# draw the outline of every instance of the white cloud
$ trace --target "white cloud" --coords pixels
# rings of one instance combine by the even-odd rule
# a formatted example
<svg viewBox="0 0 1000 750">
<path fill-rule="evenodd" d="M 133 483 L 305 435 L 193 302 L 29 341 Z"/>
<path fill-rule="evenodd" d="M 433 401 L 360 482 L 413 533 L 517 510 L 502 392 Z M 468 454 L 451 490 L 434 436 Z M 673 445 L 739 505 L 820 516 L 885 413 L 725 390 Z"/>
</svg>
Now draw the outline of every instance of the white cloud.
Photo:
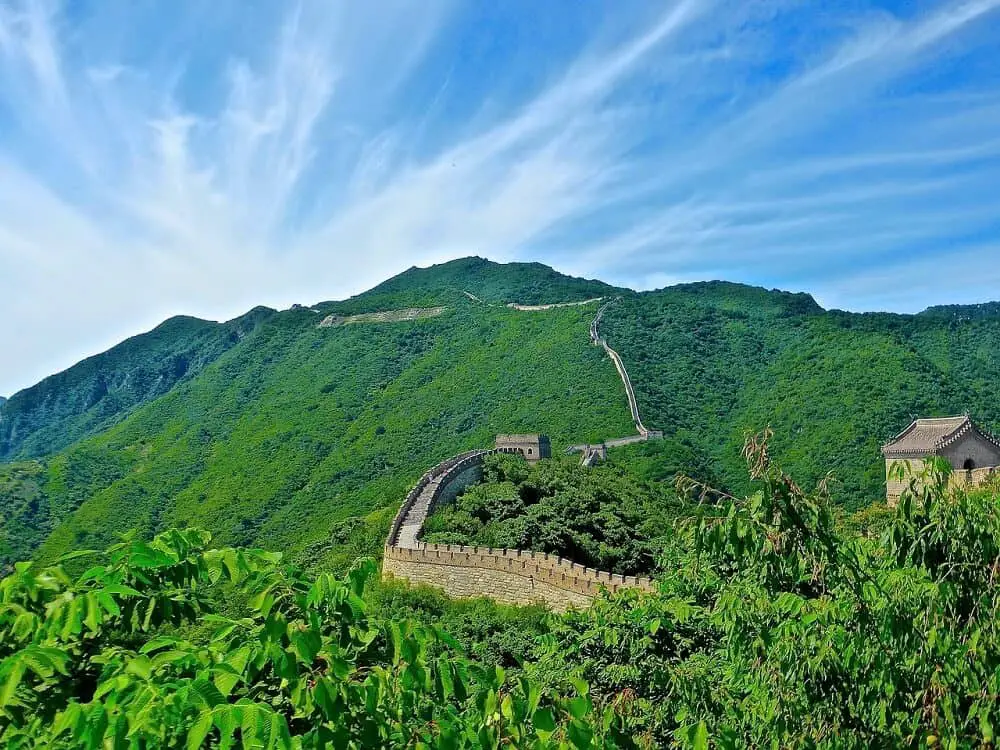
<svg viewBox="0 0 1000 750">
<path fill-rule="evenodd" d="M 182 4 L 159 20 L 138 6 L 97 5 L 84 21 L 69 6 L 43 0 L 9 0 L 0 11 L 0 311 L 17 325 L 0 328 L 0 392 L 21 386 L 175 312 L 227 318 L 259 303 L 281 306 L 350 294 L 405 267 L 467 254 L 548 260 L 567 270 L 635 285 L 719 275 L 815 285 L 846 305 L 879 305 L 848 273 L 811 277 L 814 255 L 826 253 L 839 269 L 846 258 L 902 260 L 911 245 L 994 231 L 1000 108 L 988 77 L 914 86 L 938 61 L 988 55 L 992 41 L 979 22 L 1000 7 L 1000 0 L 939 4 L 905 21 L 878 10 L 843 20 L 811 15 L 796 3 L 747 4 L 733 0 L 676 0 L 653 15 L 646 3 L 616 5 L 600 34 L 592 22 L 556 52 L 541 46 L 502 47 L 517 35 L 477 23 L 479 9 L 445 0 L 426 2 L 261 4 L 256 17 L 238 3 Z M 138 49 L 113 30 L 141 26 L 162 28 L 163 48 Z M 964 240 L 973 254 L 993 247 L 979 237 Z M 532 81 L 533 88 L 511 92 L 506 81 Z"/>
</svg>

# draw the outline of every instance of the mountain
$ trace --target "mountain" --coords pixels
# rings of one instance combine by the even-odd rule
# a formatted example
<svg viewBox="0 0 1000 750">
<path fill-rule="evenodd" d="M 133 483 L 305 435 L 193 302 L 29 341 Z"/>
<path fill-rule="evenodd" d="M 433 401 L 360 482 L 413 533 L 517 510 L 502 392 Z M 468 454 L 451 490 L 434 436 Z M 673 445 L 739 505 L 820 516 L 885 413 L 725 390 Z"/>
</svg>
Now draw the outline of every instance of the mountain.
<svg viewBox="0 0 1000 750">
<path fill-rule="evenodd" d="M 454 288 L 455 269 L 449 265 L 404 274 L 407 282 L 381 287 L 351 300 L 270 314 L 197 373 L 176 382 L 166 394 L 138 406 L 116 424 L 37 462 L 8 463 L 0 503 L 0 565 L 38 550 L 46 558 L 80 546 L 100 546 L 128 527 L 148 533 L 170 526 L 201 525 L 213 530 L 221 540 L 285 549 L 302 560 L 332 565 L 380 550 L 389 523 L 408 487 L 432 464 L 459 451 L 491 444 L 495 432 L 545 431 L 556 446 L 633 432 L 617 371 L 587 336 L 597 304 L 534 313 L 514 311 L 499 303 L 555 277 L 559 300 L 583 300 L 608 287 L 557 275 L 542 266 L 501 266 L 474 260 L 480 271 L 461 292 Z M 397 322 L 349 322 L 352 314 L 399 310 L 422 300 L 434 302 L 433 317 Z M 323 326 L 330 315 L 348 324 Z M 495 304 L 473 301 L 464 291 Z"/>
<path fill-rule="evenodd" d="M 627 363 L 644 421 L 690 446 L 724 486 L 738 493 L 748 489 L 740 451 L 746 433 L 769 427 L 773 430 L 772 451 L 789 473 L 806 485 L 833 473 L 833 496 L 848 508 L 859 508 L 884 496 L 884 466 L 879 447 L 916 417 L 969 413 L 988 427 L 1000 429 L 1000 304 L 934 308 L 917 315 L 825 311 L 809 296 L 716 282 L 677 286 L 625 298 L 607 311 L 602 330 Z"/>
<path fill-rule="evenodd" d="M 442 299 L 442 295 L 467 292 L 488 303 L 517 303 L 529 305 L 583 300 L 627 291 L 612 286 L 600 281 L 582 279 L 564 275 L 541 263 L 521 263 L 499 264 L 477 257 L 469 257 L 425 268 L 413 267 L 353 299 L 360 301 L 365 305 L 387 301 L 397 304 L 422 302 L 427 303 Z"/>
<path fill-rule="evenodd" d="M 631 434 L 632 426 L 620 379 L 609 359 L 588 341 L 596 303 L 525 313 L 505 303 L 579 302 L 599 296 L 620 298 L 607 309 L 600 330 L 628 366 L 645 424 L 665 431 L 666 439 L 620 452 L 648 478 L 668 481 L 677 469 L 737 491 L 747 487 L 739 450 L 746 431 L 773 427 L 773 455 L 805 485 L 834 472 L 834 500 L 851 509 L 882 499 L 883 465 L 878 447 L 915 417 L 970 412 L 988 427 L 1000 426 L 1000 305 L 935 308 L 919 315 L 859 314 L 824 310 L 809 296 L 721 282 L 690 284 L 641 293 L 565 276 L 539 264 L 498 264 L 475 257 L 405 272 L 354 298 L 283 311 L 256 310 L 229 325 L 178 319 L 17 395 L 1 411 L 9 461 L 0 465 L 0 566 L 33 554 L 46 559 L 75 548 L 102 546 L 125 528 L 149 533 L 172 526 L 200 525 L 211 529 L 220 542 L 281 549 L 308 566 L 343 567 L 360 554 L 379 554 L 387 527 L 409 486 L 433 463 L 463 450 L 491 444 L 494 433 L 539 431 L 550 434 L 557 452 L 572 443 Z"/>
<path fill-rule="evenodd" d="M 106 352 L 87 359 L 70 368 L 12 396 L 6 403 L 0 399 L 0 461 L 16 458 L 33 458 L 52 454 L 81 438 L 96 434 L 117 422 L 136 407 L 166 393 L 179 382 L 194 376 L 251 332 L 275 311 L 265 308 L 257 308 L 234 320 L 223 324 L 182 316 L 171 318 L 150 332 L 129 339 Z"/>
</svg>

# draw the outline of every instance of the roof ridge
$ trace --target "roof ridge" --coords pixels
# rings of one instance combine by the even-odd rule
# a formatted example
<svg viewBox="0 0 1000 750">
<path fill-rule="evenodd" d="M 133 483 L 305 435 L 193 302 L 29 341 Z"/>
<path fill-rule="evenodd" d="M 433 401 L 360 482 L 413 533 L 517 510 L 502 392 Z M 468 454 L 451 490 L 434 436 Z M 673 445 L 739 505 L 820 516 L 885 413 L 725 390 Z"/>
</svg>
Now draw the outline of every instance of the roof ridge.
<svg viewBox="0 0 1000 750">
<path fill-rule="evenodd" d="M 975 424 L 968 414 L 960 416 L 950 417 L 936 417 L 913 420 L 910 425 L 894 438 L 882 446 L 883 455 L 889 456 L 933 454 L 967 434 L 971 430 L 975 430 L 979 435 L 983 432 Z M 984 438 L 1000 446 L 1000 442 L 991 436 Z"/>
</svg>

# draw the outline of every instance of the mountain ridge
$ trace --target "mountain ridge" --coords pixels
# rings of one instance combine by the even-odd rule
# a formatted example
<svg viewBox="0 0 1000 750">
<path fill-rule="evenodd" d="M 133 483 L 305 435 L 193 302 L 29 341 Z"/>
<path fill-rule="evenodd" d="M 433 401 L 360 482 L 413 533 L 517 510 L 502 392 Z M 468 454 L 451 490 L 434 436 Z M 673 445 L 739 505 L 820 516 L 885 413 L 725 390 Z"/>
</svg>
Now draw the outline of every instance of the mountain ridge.
<svg viewBox="0 0 1000 750">
<path fill-rule="evenodd" d="M 1000 317 L 990 305 L 919 315 L 825 311 L 811 296 L 727 282 L 699 282 L 642 293 L 563 275 L 539 264 L 499 264 L 472 258 L 406 272 L 351 299 L 280 311 L 258 309 L 234 342 L 225 326 L 181 317 L 154 331 L 214 332 L 205 339 L 183 337 L 146 350 L 155 366 L 145 388 L 127 389 L 136 379 L 125 358 L 99 376 L 134 397 L 103 406 L 87 403 L 95 379 L 83 379 L 68 408 L 34 431 L 41 461 L 0 462 L 0 565 L 36 553 L 47 559 L 75 548 L 99 546 L 127 527 L 149 534 L 172 524 L 202 524 L 227 542 L 283 549 L 305 564 L 342 567 L 359 554 L 378 554 L 389 523 L 408 488 L 428 467 L 451 455 L 490 444 L 496 432 L 547 432 L 560 447 L 632 432 L 629 407 L 614 365 L 589 339 L 595 308 L 577 306 L 519 311 L 505 305 L 519 294 L 547 304 L 612 296 L 600 333 L 625 360 L 645 424 L 666 434 L 664 442 L 618 449 L 653 481 L 670 481 L 678 470 L 740 492 L 746 479 L 738 451 L 747 430 L 774 428 L 774 456 L 806 484 L 836 472 L 835 501 L 853 509 L 880 500 L 884 469 L 877 447 L 913 417 L 970 411 L 989 429 L 1000 427 Z M 336 326 L 321 328 L 324 317 L 423 307 L 444 307 L 437 317 Z M 182 373 L 170 366 L 179 351 L 204 355 Z M 60 395 L 58 378 L 39 392 Z M 10 421 L 10 402 L 0 410 L 0 426 Z"/>
<path fill-rule="evenodd" d="M 246 335 L 276 311 L 259 306 L 229 321 L 218 323 L 184 315 L 173 316 L 149 331 L 129 338 L 102 353 L 96 354 L 15 394 L 0 405 L 0 461 L 16 458 L 35 458 L 53 453 L 78 439 L 98 432 L 119 420 L 132 409 L 169 391 L 177 382 L 195 374 Z"/>
</svg>

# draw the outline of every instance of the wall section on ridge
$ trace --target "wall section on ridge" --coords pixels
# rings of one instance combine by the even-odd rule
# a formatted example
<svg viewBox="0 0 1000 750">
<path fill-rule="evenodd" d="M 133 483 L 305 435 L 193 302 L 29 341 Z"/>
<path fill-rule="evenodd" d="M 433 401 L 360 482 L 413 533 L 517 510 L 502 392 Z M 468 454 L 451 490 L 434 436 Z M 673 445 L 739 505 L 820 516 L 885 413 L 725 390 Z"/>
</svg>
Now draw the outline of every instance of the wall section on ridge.
<svg viewBox="0 0 1000 750">
<path fill-rule="evenodd" d="M 626 588 L 654 589 L 653 581 L 648 578 L 624 576 L 583 566 L 555 555 L 530 551 L 430 544 L 419 541 L 420 530 L 426 518 L 439 503 L 452 501 L 461 490 L 481 478 L 484 457 L 493 453 L 508 451 L 482 450 L 461 454 L 442 463 L 425 473 L 408 495 L 394 521 L 384 550 L 383 575 L 404 579 L 414 584 L 426 584 L 443 589 L 450 597 L 465 598 L 484 596 L 509 604 L 542 603 L 557 611 L 585 607 L 604 589 L 614 592 Z"/>
</svg>

